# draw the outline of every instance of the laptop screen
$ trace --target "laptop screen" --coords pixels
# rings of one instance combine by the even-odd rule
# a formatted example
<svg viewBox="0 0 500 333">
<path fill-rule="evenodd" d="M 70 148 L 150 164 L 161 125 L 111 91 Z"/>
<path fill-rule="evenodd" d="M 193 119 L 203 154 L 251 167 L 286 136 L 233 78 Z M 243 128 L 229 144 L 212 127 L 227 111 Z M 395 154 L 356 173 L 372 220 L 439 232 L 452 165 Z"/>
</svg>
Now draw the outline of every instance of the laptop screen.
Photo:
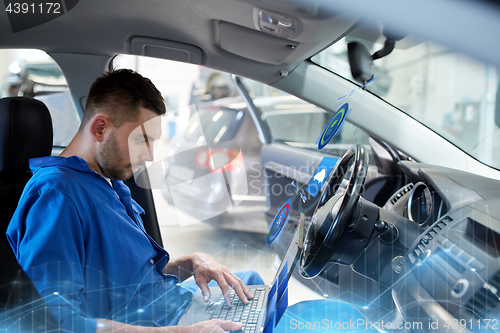
<svg viewBox="0 0 500 333">
<path fill-rule="evenodd" d="M 272 285 L 272 287 L 268 295 L 266 314 L 264 329 L 264 333 L 272 332 L 274 328 L 280 320 L 288 305 L 288 282 L 299 259 L 301 250 L 298 245 L 299 229 L 298 227 L 295 231 L 286 251 L 283 259 L 278 270 Z"/>
</svg>

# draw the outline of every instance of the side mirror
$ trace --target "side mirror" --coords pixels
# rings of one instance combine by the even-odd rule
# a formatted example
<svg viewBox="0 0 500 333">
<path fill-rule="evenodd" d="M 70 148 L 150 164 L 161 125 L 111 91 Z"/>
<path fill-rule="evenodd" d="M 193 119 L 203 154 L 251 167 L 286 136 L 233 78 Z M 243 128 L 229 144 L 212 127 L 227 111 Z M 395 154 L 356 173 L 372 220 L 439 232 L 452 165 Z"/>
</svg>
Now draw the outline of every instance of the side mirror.
<svg viewBox="0 0 500 333">
<path fill-rule="evenodd" d="M 361 43 L 357 42 L 351 42 L 347 44 L 348 52 L 348 57 L 351 69 L 351 73 L 354 79 L 359 83 L 364 84 L 371 80 L 374 76 L 374 66 L 372 57 L 369 51 L 366 46 Z"/>
</svg>

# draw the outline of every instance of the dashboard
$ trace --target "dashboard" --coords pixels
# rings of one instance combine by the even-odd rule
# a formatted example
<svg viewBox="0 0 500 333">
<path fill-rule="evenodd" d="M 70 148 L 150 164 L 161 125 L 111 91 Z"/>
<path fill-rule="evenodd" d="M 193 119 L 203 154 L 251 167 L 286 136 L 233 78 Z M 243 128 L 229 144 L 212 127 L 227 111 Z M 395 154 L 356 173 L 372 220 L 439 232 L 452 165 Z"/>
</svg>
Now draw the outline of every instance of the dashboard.
<svg viewBox="0 0 500 333">
<path fill-rule="evenodd" d="M 411 327 L 403 332 L 469 332 L 500 332 L 500 181 L 457 170 L 405 160 L 396 162 L 389 176 L 383 174 L 378 178 L 399 180 L 393 183 L 404 184 L 389 197 L 381 207 L 373 203 L 374 195 L 362 195 L 338 246 L 331 254 L 329 262 L 318 276 L 308 279 L 295 272 L 295 276 L 307 286 L 323 295 L 346 302 L 354 306 L 371 322 L 411 323 Z M 302 151 L 294 151 L 287 147 L 263 146 L 263 153 L 269 186 L 279 184 L 284 187 L 292 181 L 304 187 L 313 176 L 312 171 L 305 175 L 288 171 L 298 167 L 297 161 L 307 160 L 311 157 Z M 289 223 L 281 236 L 290 238 L 300 223 L 299 206 L 297 200 L 292 205 Z M 285 192 L 280 196 L 270 196 L 270 217 L 274 216 L 284 202 L 290 198 Z M 304 223 L 304 234 L 316 217 L 305 214 Z M 286 154 L 287 159 L 275 157 Z M 279 170 L 288 170 L 285 175 Z"/>
<path fill-rule="evenodd" d="M 392 297 L 401 315 L 409 322 L 418 321 L 424 325 L 419 331 L 435 331 L 439 329 L 451 331 L 496 331 L 500 329 L 500 182 L 465 172 L 405 161 L 399 163 L 399 167 L 411 182 L 398 191 L 389 199 L 384 208 L 405 218 L 418 226 L 420 233 L 407 250 L 403 276 L 392 289 Z M 437 326 L 431 328 L 429 324 L 434 322 Z"/>
</svg>

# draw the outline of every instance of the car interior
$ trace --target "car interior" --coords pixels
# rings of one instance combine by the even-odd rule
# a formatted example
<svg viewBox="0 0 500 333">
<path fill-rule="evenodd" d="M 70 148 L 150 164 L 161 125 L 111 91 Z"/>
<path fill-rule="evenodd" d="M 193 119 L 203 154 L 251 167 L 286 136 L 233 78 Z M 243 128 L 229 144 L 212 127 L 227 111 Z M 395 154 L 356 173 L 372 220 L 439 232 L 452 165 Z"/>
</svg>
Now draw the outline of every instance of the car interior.
<svg viewBox="0 0 500 333">
<path fill-rule="evenodd" d="M 500 112 L 500 6 L 494 1 L 462 1 L 428 0 L 409 3 L 355 0 L 342 2 L 315 0 L 204 0 L 90 1 L 60 0 L 60 11 L 41 16 L 30 7 L 16 6 L 5 0 L 5 11 L 0 16 L 0 49 L 41 49 L 53 59 L 63 72 L 76 113 L 81 117 L 90 85 L 100 74 L 118 67 L 117 55 L 130 55 L 167 60 L 229 73 L 242 107 L 256 126 L 249 133 L 257 138 L 265 192 L 265 203 L 259 216 L 271 230 L 287 201 L 291 208 L 280 237 L 290 240 L 299 229 L 301 255 L 292 276 L 325 297 L 350 303 L 370 322 L 395 324 L 376 328 L 383 332 L 495 332 L 500 330 L 500 157 L 499 130 Z M 53 122 L 46 106 L 35 98 L 19 96 L 0 98 L 0 179 L 1 221 L 0 328 L 10 331 L 55 332 L 59 327 L 12 253 L 5 233 L 23 188 L 31 176 L 28 163 L 29 158 L 57 155 L 62 146 L 53 144 Z M 151 166 L 126 182 L 135 200 L 144 208 L 143 220 L 147 232 L 160 246 L 164 245 L 152 189 L 165 187 L 164 177 L 153 177 L 156 169 Z M 423 76 L 393 74 L 408 64 L 421 64 L 417 47 L 446 58 L 441 62 L 428 62 Z M 321 146 L 317 144 L 346 104 L 337 136 Z M 441 103 L 452 95 L 442 87 L 458 82 L 451 90 L 469 91 L 451 104 Z M 330 157 L 336 162 L 322 178 L 317 175 Z M 448 78 L 447 84 L 422 84 L 434 76 Z M 283 98 L 286 107 L 276 107 L 281 92 L 301 101 Z M 258 95 L 260 85 L 280 92 Z M 314 179 L 320 185 L 317 192 L 310 191 Z M 470 67 L 461 54 L 478 63 Z M 218 104 L 230 109 L 234 99 Z M 485 73 L 476 82 L 472 73 Z M 275 248 L 279 256 L 286 248 Z M 466 131 L 476 125 L 473 135 Z M 343 56 L 337 60 L 332 50 Z M 388 63 L 394 71 L 385 71 Z"/>
</svg>

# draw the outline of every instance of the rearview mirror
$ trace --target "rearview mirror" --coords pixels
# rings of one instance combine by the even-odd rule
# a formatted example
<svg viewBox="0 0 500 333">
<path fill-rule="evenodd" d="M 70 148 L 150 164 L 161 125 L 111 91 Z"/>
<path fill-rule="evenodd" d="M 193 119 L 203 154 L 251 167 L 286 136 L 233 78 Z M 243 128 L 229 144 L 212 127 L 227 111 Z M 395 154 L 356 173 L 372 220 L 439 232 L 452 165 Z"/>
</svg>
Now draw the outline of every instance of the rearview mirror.
<svg viewBox="0 0 500 333">
<path fill-rule="evenodd" d="M 372 57 L 369 51 L 366 46 L 359 42 L 351 42 L 347 44 L 348 52 L 348 57 L 353 78 L 358 82 L 362 84 L 366 83 L 372 79 L 374 75 L 374 67 Z"/>
</svg>

